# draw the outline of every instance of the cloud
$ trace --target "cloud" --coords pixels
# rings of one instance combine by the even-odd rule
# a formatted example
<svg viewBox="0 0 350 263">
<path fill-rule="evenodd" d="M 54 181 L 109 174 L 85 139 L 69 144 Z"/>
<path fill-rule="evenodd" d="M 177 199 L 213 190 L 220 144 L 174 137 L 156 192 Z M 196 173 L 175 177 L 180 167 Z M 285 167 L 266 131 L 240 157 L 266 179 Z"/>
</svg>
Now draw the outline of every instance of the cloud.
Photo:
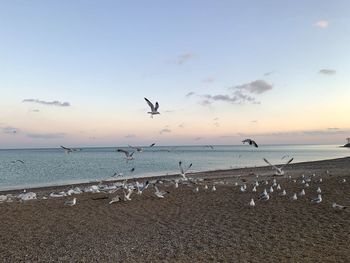
<svg viewBox="0 0 350 263">
<path fill-rule="evenodd" d="M 35 103 L 43 105 L 48 105 L 62 107 L 68 107 L 72 105 L 68 102 L 52 101 L 46 101 L 35 99 L 25 99 L 21 102 L 25 103 L 23 102 L 28 102 Z"/>
<path fill-rule="evenodd" d="M 321 20 L 317 21 L 314 25 L 314 26 L 324 29 L 329 27 L 329 21 L 325 20 Z"/>
<path fill-rule="evenodd" d="M 321 69 L 319 72 L 319 74 L 328 75 L 332 75 L 336 74 L 336 70 L 330 69 Z"/>
<path fill-rule="evenodd" d="M 196 93 L 194 92 L 190 92 L 186 94 L 185 97 L 187 97 L 187 98 L 192 96 Z"/>
<path fill-rule="evenodd" d="M 267 72 L 262 75 L 266 76 L 269 76 L 273 74 L 275 72 L 273 71 L 269 72 Z"/>
<path fill-rule="evenodd" d="M 10 134 L 14 135 L 18 133 L 19 133 L 19 129 L 9 126 L 5 127 L 3 127 L 2 130 L 2 132 L 6 134 Z"/>
<path fill-rule="evenodd" d="M 259 121 L 255 120 L 252 120 L 251 123 L 257 123 Z"/>
<path fill-rule="evenodd" d="M 38 109 L 32 109 L 34 110 L 30 110 L 30 112 L 34 112 L 37 113 L 41 111 Z"/>
<path fill-rule="evenodd" d="M 127 134 L 127 135 L 123 137 L 125 138 L 134 138 L 137 136 L 134 134 Z"/>
<path fill-rule="evenodd" d="M 203 100 L 198 103 L 203 106 L 211 106 L 212 102 L 206 99 Z"/>
<path fill-rule="evenodd" d="M 214 126 L 219 127 L 220 127 L 220 123 L 218 122 L 214 122 Z"/>
<path fill-rule="evenodd" d="M 171 133 L 171 130 L 167 128 L 165 128 L 159 131 L 160 134 L 167 133 Z"/>
<path fill-rule="evenodd" d="M 197 137 L 193 139 L 196 141 L 198 141 L 204 139 L 203 137 Z"/>
<path fill-rule="evenodd" d="M 177 59 L 176 60 L 176 64 L 181 65 L 194 58 L 195 58 L 195 54 L 190 52 L 189 52 L 187 53 L 186 53 L 179 55 Z"/>
<path fill-rule="evenodd" d="M 185 124 L 183 123 L 177 126 L 180 128 L 184 128 L 185 126 Z"/>
<path fill-rule="evenodd" d="M 204 106 L 210 105 L 214 101 L 218 101 L 227 102 L 233 104 L 242 104 L 246 102 L 249 102 L 255 104 L 260 104 L 254 97 L 244 94 L 241 90 L 237 90 L 233 93 L 232 97 L 231 95 L 223 94 L 211 95 L 207 94 L 202 96 L 206 98 L 199 103 Z"/>
<path fill-rule="evenodd" d="M 63 138 L 67 135 L 64 133 L 28 133 L 27 136 L 28 137 L 35 139 L 58 139 Z"/>
<path fill-rule="evenodd" d="M 326 136 L 333 135 L 342 134 L 347 135 L 350 131 L 350 129 L 329 128 L 325 129 L 310 130 L 290 131 L 281 132 L 261 133 L 256 133 L 258 134 L 250 133 L 251 134 L 243 133 L 239 133 L 238 135 L 242 137 L 247 137 L 272 136 L 277 136 L 275 137 L 282 136 L 297 136 L 310 135 L 314 136 L 319 135 L 328 135 Z"/>
<path fill-rule="evenodd" d="M 263 80 L 256 80 L 249 83 L 244 84 L 232 87 L 232 89 L 244 90 L 250 93 L 257 94 L 261 94 L 273 88 L 273 85 L 272 85 L 268 83 Z"/>
</svg>

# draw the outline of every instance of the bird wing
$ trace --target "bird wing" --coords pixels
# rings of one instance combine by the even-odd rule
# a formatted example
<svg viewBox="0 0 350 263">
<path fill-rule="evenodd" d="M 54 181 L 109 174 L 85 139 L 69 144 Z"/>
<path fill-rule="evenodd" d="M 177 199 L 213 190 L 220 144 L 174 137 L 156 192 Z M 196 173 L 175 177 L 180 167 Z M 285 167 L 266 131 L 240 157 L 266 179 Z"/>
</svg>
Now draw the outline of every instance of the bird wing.
<svg viewBox="0 0 350 263">
<path fill-rule="evenodd" d="M 157 102 L 156 101 L 155 107 L 155 111 L 157 111 L 159 107 L 159 103 Z"/>
<path fill-rule="evenodd" d="M 179 163 L 179 167 L 182 175 L 183 173 L 184 175 L 184 171 L 182 166 L 182 162 L 180 161 Z"/>
<path fill-rule="evenodd" d="M 271 164 L 267 159 L 263 158 L 264 161 L 278 171 L 281 170 L 279 168 L 274 165 Z"/>
<path fill-rule="evenodd" d="M 71 150 L 71 149 L 63 146 L 59 146 L 63 149 L 66 150 Z"/>
<path fill-rule="evenodd" d="M 156 143 L 152 143 L 149 147 L 153 147 L 155 144 Z"/>
<path fill-rule="evenodd" d="M 124 153 L 127 157 L 130 156 L 129 152 L 123 149 L 117 149 L 118 152 L 120 152 Z"/>
<path fill-rule="evenodd" d="M 257 148 L 258 148 L 258 146 L 256 142 L 255 141 L 251 141 L 252 144 Z"/>
<path fill-rule="evenodd" d="M 185 172 L 187 172 L 192 166 L 192 162 L 187 168 Z"/>
<path fill-rule="evenodd" d="M 295 159 L 293 158 L 291 158 L 287 163 L 280 167 L 282 168 L 279 169 L 282 169 L 289 164 Z"/>
<path fill-rule="evenodd" d="M 153 104 L 146 98 L 144 98 L 150 107 L 151 109 L 151 111 L 155 111 L 155 108 Z"/>
<path fill-rule="evenodd" d="M 251 140 L 250 139 L 246 139 L 241 142 L 243 143 L 250 143 Z"/>
</svg>

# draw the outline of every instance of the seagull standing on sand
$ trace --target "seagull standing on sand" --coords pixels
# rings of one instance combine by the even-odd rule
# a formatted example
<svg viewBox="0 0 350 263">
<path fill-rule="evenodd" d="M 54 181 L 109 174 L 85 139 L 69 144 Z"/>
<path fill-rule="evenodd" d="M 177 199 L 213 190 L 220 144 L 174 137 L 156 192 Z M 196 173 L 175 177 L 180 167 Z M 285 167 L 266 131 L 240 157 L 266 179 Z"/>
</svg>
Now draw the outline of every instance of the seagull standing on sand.
<svg viewBox="0 0 350 263">
<path fill-rule="evenodd" d="M 212 191 L 216 191 L 216 188 L 214 184 L 212 187 Z"/>
<path fill-rule="evenodd" d="M 257 148 L 258 148 L 258 146 L 256 142 L 254 140 L 250 139 L 246 139 L 242 141 L 243 144 L 248 143 L 250 144 L 248 145 L 252 145 Z"/>
<path fill-rule="evenodd" d="M 294 194 L 291 198 L 291 200 L 297 200 L 297 194 L 295 192 Z"/>
<path fill-rule="evenodd" d="M 192 163 L 186 168 L 188 169 L 184 169 L 182 165 L 182 161 L 180 161 L 179 164 L 180 171 L 180 175 L 182 176 L 184 180 L 187 180 L 186 174 L 188 170 L 192 167 Z"/>
<path fill-rule="evenodd" d="M 299 194 L 299 196 L 305 196 L 305 190 L 303 188 Z"/>
<path fill-rule="evenodd" d="M 130 152 L 123 149 L 117 149 L 118 152 L 121 152 L 125 154 L 125 158 L 127 162 L 134 159 L 133 156 L 134 152 L 131 152 L 130 154 Z"/>
<path fill-rule="evenodd" d="M 69 206 L 73 206 L 76 205 L 77 198 L 74 197 L 72 200 L 67 200 L 64 204 Z"/>
<path fill-rule="evenodd" d="M 147 98 L 144 98 L 151 109 L 151 111 L 147 113 L 150 114 L 151 114 L 151 118 L 153 118 L 153 115 L 161 114 L 158 112 L 159 104 L 157 101 L 154 106 Z"/>
<path fill-rule="evenodd" d="M 286 196 L 286 190 L 283 190 L 281 194 L 280 192 L 280 196 Z"/>
<path fill-rule="evenodd" d="M 321 194 L 318 194 L 318 197 L 311 200 L 311 203 L 317 203 L 318 204 L 322 202 L 322 199 Z"/>
<path fill-rule="evenodd" d="M 252 198 L 249 204 L 249 206 L 255 206 L 255 203 L 253 198 Z"/>
<path fill-rule="evenodd" d="M 265 158 L 263 158 L 264 161 L 275 169 L 276 171 L 275 175 L 281 176 L 285 174 L 284 173 L 283 168 L 292 162 L 294 158 L 292 158 L 286 163 L 280 167 L 278 167 L 274 165 L 273 165 Z"/>
<path fill-rule="evenodd" d="M 320 194 L 322 193 L 320 192 L 322 192 L 320 187 L 317 188 L 317 193 Z"/>
</svg>

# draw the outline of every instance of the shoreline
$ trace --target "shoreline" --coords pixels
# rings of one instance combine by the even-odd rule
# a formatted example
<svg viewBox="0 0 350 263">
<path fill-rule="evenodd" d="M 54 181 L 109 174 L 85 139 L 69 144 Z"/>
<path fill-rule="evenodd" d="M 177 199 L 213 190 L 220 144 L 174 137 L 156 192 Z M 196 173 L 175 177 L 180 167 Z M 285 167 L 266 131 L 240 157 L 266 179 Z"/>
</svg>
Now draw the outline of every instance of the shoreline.
<svg viewBox="0 0 350 263">
<path fill-rule="evenodd" d="M 86 182 L 75 182 L 70 184 L 68 183 L 49 185 L 35 186 L 26 188 L 19 186 L 15 188 L 0 190 L 0 195 L 5 194 L 21 193 L 25 188 L 29 193 L 29 191 L 38 192 L 59 191 L 67 188 L 68 187 L 72 188 L 77 187 L 85 187 L 100 183 L 110 183 L 121 182 L 127 180 L 138 180 L 142 181 L 149 180 L 162 180 L 166 179 L 170 180 L 174 179 L 179 178 L 179 174 L 170 174 L 166 175 L 162 175 L 152 176 L 126 177 L 117 179 L 109 178 L 98 180 L 90 180 Z M 192 173 L 188 173 L 188 177 L 189 176 L 206 179 L 217 179 L 229 177 L 242 176 L 249 178 L 251 173 L 257 172 L 263 176 L 272 175 L 272 169 L 268 166 L 253 166 L 251 167 L 238 168 L 228 169 L 220 169 L 196 172 Z M 324 159 L 326 160 L 311 161 L 292 163 L 288 165 L 284 170 L 289 171 L 293 168 L 300 168 L 304 169 L 305 166 L 313 167 L 318 164 L 329 163 L 335 163 L 345 161 L 350 161 L 350 157 L 342 157 L 344 158 Z M 278 164 L 278 166 L 282 164 Z"/>
</svg>

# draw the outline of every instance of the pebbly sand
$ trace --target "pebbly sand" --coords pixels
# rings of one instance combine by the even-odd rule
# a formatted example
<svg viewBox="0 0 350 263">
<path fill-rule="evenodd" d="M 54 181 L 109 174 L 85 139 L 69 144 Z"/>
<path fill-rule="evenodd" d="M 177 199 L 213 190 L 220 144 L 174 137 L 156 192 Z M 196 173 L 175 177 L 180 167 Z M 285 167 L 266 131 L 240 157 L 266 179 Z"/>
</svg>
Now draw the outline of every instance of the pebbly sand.
<svg viewBox="0 0 350 263">
<path fill-rule="evenodd" d="M 309 187 L 305 187 L 299 182 L 295 183 L 287 179 L 277 178 L 283 189 L 286 189 L 288 197 L 281 197 L 275 191 L 269 201 L 257 201 L 257 197 L 266 186 L 259 186 L 256 193 L 251 192 L 251 183 L 255 178 L 254 174 L 260 174 L 259 180 L 271 179 L 272 170 L 265 167 L 198 173 L 190 176 L 206 178 L 203 184 L 208 184 L 209 188 L 216 182 L 217 191 L 204 190 L 202 185 L 198 193 L 193 193 L 193 188 L 183 185 L 176 189 L 166 183 L 158 187 L 170 192 L 163 200 L 154 196 L 152 186 L 141 196 L 133 194 L 130 202 L 121 202 L 110 205 L 108 203 L 114 195 L 85 193 L 77 196 L 78 202 L 76 206 L 70 207 L 64 206 L 64 201 L 73 198 L 71 197 L 8 203 L 0 203 L 0 262 L 350 262 L 350 208 L 337 211 L 331 207 L 332 201 L 350 207 L 350 158 L 294 164 L 286 169 L 288 175 L 298 179 L 302 174 L 309 176 L 315 172 Z M 310 199 L 316 197 L 317 186 L 321 186 L 323 202 L 319 204 L 311 204 Z M 294 192 L 298 193 L 304 187 L 307 195 L 293 202 L 288 198 Z M 242 185 L 242 179 L 247 181 L 248 192 L 241 193 L 238 186 L 233 186 L 234 181 Z M 33 189 L 39 196 L 49 193 L 53 188 Z M 255 207 L 247 206 L 252 197 L 257 202 Z M 315 182 L 322 177 L 323 183 Z M 62 190 L 68 186 L 55 187 Z M 347 182 L 341 183 L 345 177 Z"/>
</svg>

